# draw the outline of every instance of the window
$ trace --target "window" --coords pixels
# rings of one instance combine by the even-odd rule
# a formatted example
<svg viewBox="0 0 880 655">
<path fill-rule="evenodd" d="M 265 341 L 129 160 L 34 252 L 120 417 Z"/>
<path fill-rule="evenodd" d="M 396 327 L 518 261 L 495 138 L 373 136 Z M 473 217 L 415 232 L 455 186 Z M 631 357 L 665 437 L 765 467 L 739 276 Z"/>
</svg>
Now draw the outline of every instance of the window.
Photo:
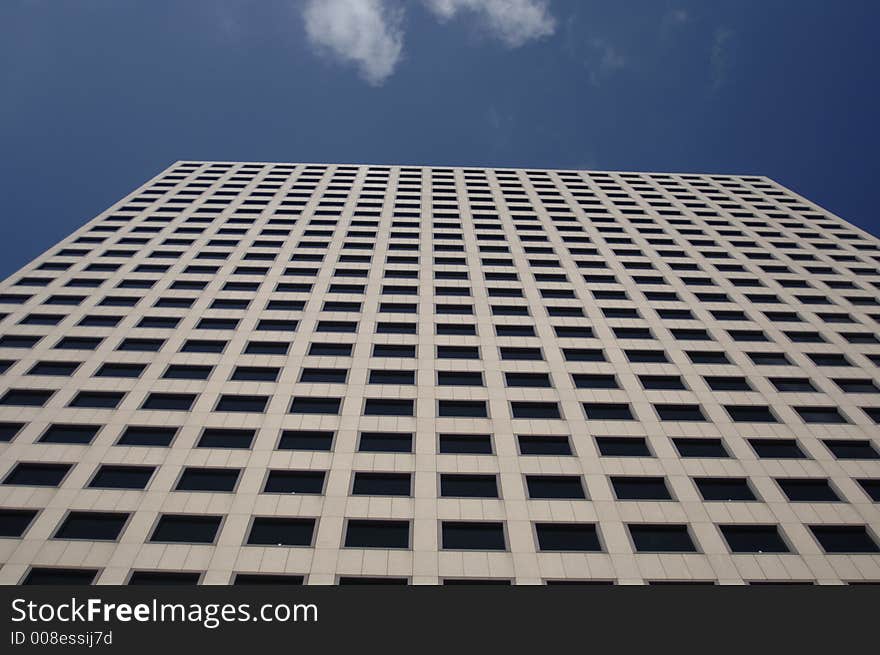
<svg viewBox="0 0 880 655">
<path fill-rule="evenodd" d="M 160 350 L 164 340 L 160 339 L 145 339 L 129 338 L 124 340 L 118 345 L 117 350 L 121 351 L 144 352 L 156 352 Z"/>
<path fill-rule="evenodd" d="M 409 585 L 408 578 L 380 577 L 354 576 L 340 576 L 338 580 L 338 585 L 391 585 L 395 586 L 400 585 Z"/>
<path fill-rule="evenodd" d="M 841 526 L 831 525 L 810 525 L 809 528 L 826 553 L 871 553 L 880 552 L 879 548 L 865 526 L 845 525 Z"/>
<path fill-rule="evenodd" d="M 33 365 L 27 374 L 32 375 L 61 376 L 71 376 L 81 364 L 78 362 L 60 362 L 40 361 Z"/>
<path fill-rule="evenodd" d="M 313 397 L 294 397 L 289 411 L 293 414 L 327 414 L 334 415 L 339 414 L 342 398 Z"/>
<path fill-rule="evenodd" d="M 255 517 L 251 526 L 246 545 L 279 546 L 311 546 L 316 519 L 308 518 Z"/>
<path fill-rule="evenodd" d="M 518 441 L 521 455 L 552 455 L 567 456 L 573 454 L 568 436 L 544 435 L 518 435 Z"/>
<path fill-rule="evenodd" d="M 17 538 L 23 536 L 37 514 L 37 510 L 14 509 L 0 508 L 0 537 L 8 537 Z"/>
<path fill-rule="evenodd" d="M 416 346 L 412 345 L 382 344 L 376 344 L 373 348 L 373 357 L 416 358 Z"/>
<path fill-rule="evenodd" d="M 629 524 L 628 528 L 637 552 L 696 552 L 696 548 L 691 538 L 686 525 L 664 524 Z"/>
<path fill-rule="evenodd" d="M 411 473 L 387 473 L 365 472 L 355 472 L 352 490 L 352 495 L 391 496 L 411 496 Z"/>
<path fill-rule="evenodd" d="M 518 347 L 501 347 L 500 349 L 501 360 L 544 360 L 540 348 Z"/>
<path fill-rule="evenodd" d="M 526 483 L 530 499 L 587 499 L 581 477 L 576 475 L 526 475 Z"/>
<path fill-rule="evenodd" d="M 183 471 L 174 490 L 181 491 L 199 491 L 232 492 L 236 485 L 240 473 L 239 469 L 203 468 L 187 467 Z"/>
<path fill-rule="evenodd" d="M 208 379 L 213 368 L 212 366 L 180 365 L 169 365 L 161 377 L 168 379 L 180 379 L 203 380 Z"/>
<path fill-rule="evenodd" d="M 249 341 L 246 346 L 243 352 L 247 354 L 282 355 L 286 355 L 289 347 L 289 343 L 285 342 L 257 341 Z M 347 345 L 343 347 L 344 352 L 338 353 L 334 352 L 329 354 L 344 356 L 349 355 L 351 346 Z M 314 344 L 309 354 L 324 354 L 312 352 L 318 344 Z M 328 344 L 329 349 L 335 347 L 333 344 Z"/>
<path fill-rule="evenodd" d="M 223 412 L 245 412 L 260 413 L 264 412 L 270 396 L 224 395 L 220 396 L 214 411 Z"/>
<path fill-rule="evenodd" d="M 693 364 L 729 364 L 730 362 L 725 353 L 714 351 L 690 351 L 686 353 Z"/>
<path fill-rule="evenodd" d="M 414 416 L 414 400 L 378 398 L 371 398 L 365 400 L 364 411 L 364 415 L 389 416 Z"/>
<path fill-rule="evenodd" d="M 55 392 L 47 390 L 13 389 L 9 389 L 0 399 L 0 405 L 15 406 L 29 406 L 42 407 Z"/>
<path fill-rule="evenodd" d="M 4 485 L 42 486 L 51 487 L 58 486 L 72 467 L 72 464 L 33 463 L 19 462 L 12 470 L 3 481 Z"/>
<path fill-rule="evenodd" d="M 281 369 L 277 367 L 238 366 L 232 372 L 231 380 L 242 381 L 262 381 L 275 382 Z"/>
<path fill-rule="evenodd" d="M 712 391 L 749 391 L 753 389 L 745 377 L 735 376 L 708 376 L 703 378 L 708 386 Z"/>
<path fill-rule="evenodd" d="M 225 348 L 227 342 L 215 340 L 187 340 L 183 345 L 180 352 L 218 353 L 222 353 Z"/>
<path fill-rule="evenodd" d="M 880 454 L 869 440 L 845 439 L 837 440 L 824 440 L 825 445 L 837 459 L 862 459 L 869 460 L 880 459 Z"/>
<path fill-rule="evenodd" d="M 255 574 L 239 573 L 235 575 L 233 585 L 300 585 L 304 584 L 304 576 L 296 575 Z"/>
<path fill-rule="evenodd" d="M 359 452 L 397 452 L 408 453 L 412 452 L 413 435 L 409 433 L 383 432 L 362 432 L 360 436 Z"/>
<path fill-rule="evenodd" d="M 196 397 L 196 394 L 151 393 L 144 402 L 141 409 L 150 410 L 177 411 L 189 411 Z"/>
<path fill-rule="evenodd" d="M 498 498 L 496 475 L 492 474 L 481 475 L 477 474 L 440 474 L 440 488 L 442 497 L 469 497 Z"/>
<path fill-rule="evenodd" d="M 880 502 L 880 479 L 859 479 L 857 481 L 861 486 L 866 494 L 875 502 Z"/>
<path fill-rule="evenodd" d="M 650 350 L 625 350 L 626 358 L 632 363 L 667 363 L 668 359 L 664 351 Z"/>
<path fill-rule="evenodd" d="M 624 403 L 582 403 L 586 416 L 587 420 L 633 420 L 629 405 Z"/>
<path fill-rule="evenodd" d="M 116 541 L 130 514 L 123 513 L 75 511 L 69 513 L 53 536 L 56 539 L 72 539 Z"/>
<path fill-rule="evenodd" d="M 730 417 L 735 422 L 757 422 L 776 423 L 777 419 L 768 406 L 756 406 L 758 405 L 748 406 L 725 405 L 725 409 Z"/>
<path fill-rule="evenodd" d="M 619 388 L 615 375 L 589 374 L 573 374 L 572 376 L 576 388 L 583 389 L 615 389 Z"/>
<path fill-rule="evenodd" d="M 372 548 L 409 549 L 409 521 L 350 519 L 347 525 L 344 546 L 351 548 Z"/>
<path fill-rule="evenodd" d="M 486 401 L 445 400 L 438 400 L 438 416 L 443 417 L 488 417 Z"/>
<path fill-rule="evenodd" d="M 776 482 L 791 502 L 837 502 L 841 500 L 827 479 L 817 478 L 777 478 Z"/>
<path fill-rule="evenodd" d="M 475 346 L 437 346 L 437 358 L 442 359 L 479 359 L 479 348 Z"/>
<path fill-rule="evenodd" d="M 168 427 L 128 426 L 123 433 L 118 442 L 119 445 L 143 446 L 169 447 L 178 429 L 179 428 Z"/>
<path fill-rule="evenodd" d="M 815 406 L 811 407 L 795 407 L 794 409 L 805 423 L 839 424 L 848 422 L 836 407 L 820 407 Z"/>
<path fill-rule="evenodd" d="M 304 368 L 301 373 L 300 378 L 300 382 L 344 383 L 347 381 L 348 369 L 312 368 Z"/>
<path fill-rule="evenodd" d="M 632 457 L 650 457 L 651 453 L 644 437 L 595 437 L 601 456 Z"/>
<path fill-rule="evenodd" d="M 702 478 L 694 478 L 694 482 L 705 501 L 755 501 L 756 498 L 746 478 L 723 478 L 706 477 Z"/>
<path fill-rule="evenodd" d="M 706 421 L 705 417 L 699 405 L 670 404 L 654 405 L 654 406 L 661 421 Z"/>
<path fill-rule="evenodd" d="M 32 567 L 21 584 L 26 585 L 91 585 L 98 574 L 98 569 L 82 569 L 78 568 L 72 569 L 53 568 L 43 567 Z"/>
<path fill-rule="evenodd" d="M 536 523 L 535 528 L 540 551 L 601 551 L 597 528 L 595 524 L 581 523 Z"/>
<path fill-rule="evenodd" d="M 92 488 L 125 489 L 145 489 L 156 468 L 149 466 L 101 465 L 88 486 Z"/>
<path fill-rule="evenodd" d="M 785 553 L 790 552 L 776 525 L 721 525 L 719 528 L 727 543 L 732 553 Z"/>
<path fill-rule="evenodd" d="M 769 379 L 776 389 L 778 391 L 783 393 L 788 392 L 813 392 L 817 391 L 811 381 L 807 378 L 789 378 L 771 377 Z"/>
<path fill-rule="evenodd" d="M 606 361 L 603 351 L 599 349 L 569 348 L 563 348 L 563 354 L 567 362 L 568 361 Z M 527 356 L 520 359 L 529 359 Z M 541 359 L 539 356 L 534 359 Z M 504 359 L 507 357 L 501 357 Z"/>
<path fill-rule="evenodd" d="M 102 426 L 94 425 L 85 425 L 51 424 L 38 441 L 42 443 L 90 444 Z"/>
<path fill-rule="evenodd" d="M 10 442 L 23 427 L 26 425 L 22 423 L 0 422 L 0 442 Z"/>
<path fill-rule="evenodd" d="M 649 390 L 685 390 L 686 387 L 680 376 L 674 375 L 638 375 L 639 379 L 644 389 Z"/>
<path fill-rule="evenodd" d="M 369 384 L 414 385 L 416 382 L 416 374 L 414 370 L 371 370 L 369 374 Z"/>
<path fill-rule="evenodd" d="M 325 471 L 289 470 L 270 470 L 263 491 L 265 493 L 304 494 L 322 494 L 324 485 Z"/>
<path fill-rule="evenodd" d="M 765 459 L 802 459 L 807 457 L 800 448 L 796 440 L 792 439 L 768 438 L 754 438 L 748 440 L 753 449 L 760 458 Z"/>
<path fill-rule="evenodd" d="M 330 451 L 332 448 L 334 434 L 332 431 L 310 430 L 284 430 L 281 434 L 278 446 L 278 450 Z"/>
<path fill-rule="evenodd" d="M 443 521 L 441 529 L 442 537 L 442 549 L 447 550 L 506 550 L 503 523 L 499 522 L 475 522 Z"/>
<path fill-rule="evenodd" d="M 665 479 L 661 477 L 637 476 L 611 476 L 611 483 L 618 500 L 671 500 L 672 497 L 666 485 Z"/>
<path fill-rule="evenodd" d="M 491 435 L 485 434 L 464 434 L 448 433 L 439 435 L 439 452 L 442 454 L 492 454 L 493 452 Z"/>
<path fill-rule="evenodd" d="M 842 379 L 838 378 L 833 380 L 840 389 L 846 393 L 880 393 L 880 390 L 871 379 Z"/>
<path fill-rule="evenodd" d="M 160 517 L 149 540 L 154 542 L 213 544 L 222 520 L 222 516 L 198 515 L 183 515 L 165 514 Z"/>
<path fill-rule="evenodd" d="M 560 419 L 561 417 L 557 403 L 553 402 L 515 401 L 511 403 L 512 416 L 516 419 Z"/>
<path fill-rule="evenodd" d="M 158 571 L 133 571 L 129 579 L 128 585 L 197 585 L 202 575 L 197 572 L 180 572 Z"/>
</svg>

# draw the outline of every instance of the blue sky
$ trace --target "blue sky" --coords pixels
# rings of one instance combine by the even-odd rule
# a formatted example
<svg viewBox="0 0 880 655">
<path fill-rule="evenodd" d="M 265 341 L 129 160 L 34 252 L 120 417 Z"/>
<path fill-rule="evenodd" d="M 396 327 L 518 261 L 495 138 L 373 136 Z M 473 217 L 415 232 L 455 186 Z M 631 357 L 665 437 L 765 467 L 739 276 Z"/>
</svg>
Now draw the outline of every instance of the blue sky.
<svg viewBox="0 0 880 655">
<path fill-rule="evenodd" d="M 619 0 L 105 0 L 1 0 L 0 5 L 0 202 L 3 210 L 0 277 L 6 276 L 176 159 L 198 159 L 545 167 L 757 174 L 768 175 L 873 233 L 880 233 L 876 201 L 880 85 L 878 81 L 880 3 L 875 0 Z"/>
</svg>

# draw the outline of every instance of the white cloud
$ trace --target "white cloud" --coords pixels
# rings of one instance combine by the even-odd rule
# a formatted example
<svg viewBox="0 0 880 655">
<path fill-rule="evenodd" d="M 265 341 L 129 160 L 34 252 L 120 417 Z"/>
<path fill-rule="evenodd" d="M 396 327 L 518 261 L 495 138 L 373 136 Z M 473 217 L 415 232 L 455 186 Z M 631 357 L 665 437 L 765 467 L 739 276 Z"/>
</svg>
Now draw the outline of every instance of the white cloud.
<svg viewBox="0 0 880 655">
<path fill-rule="evenodd" d="M 627 66 L 627 60 L 614 46 L 604 39 L 598 38 L 594 38 L 590 40 L 591 47 L 595 50 L 596 57 L 591 58 L 587 65 L 590 69 L 590 81 L 595 86 L 600 85 L 601 81 Z"/>
<path fill-rule="evenodd" d="M 549 13 L 546 0 L 423 0 L 430 10 L 443 20 L 450 20 L 460 12 L 472 12 L 478 15 L 492 34 L 511 47 L 518 47 L 533 39 L 537 39 L 551 35 L 555 32 L 556 22 L 553 16 Z"/>
<path fill-rule="evenodd" d="M 362 77 L 371 85 L 381 85 L 393 72 L 402 55 L 403 46 L 402 11 L 381 0 L 308 0 L 303 10 L 306 32 L 311 43 L 341 60 L 356 65 Z"/>
<path fill-rule="evenodd" d="M 717 28 L 714 34 L 711 49 L 710 60 L 712 80 L 712 88 L 716 90 L 720 89 L 726 82 L 729 70 L 731 66 L 731 43 L 735 35 L 733 31 L 727 28 Z"/>
</svg>

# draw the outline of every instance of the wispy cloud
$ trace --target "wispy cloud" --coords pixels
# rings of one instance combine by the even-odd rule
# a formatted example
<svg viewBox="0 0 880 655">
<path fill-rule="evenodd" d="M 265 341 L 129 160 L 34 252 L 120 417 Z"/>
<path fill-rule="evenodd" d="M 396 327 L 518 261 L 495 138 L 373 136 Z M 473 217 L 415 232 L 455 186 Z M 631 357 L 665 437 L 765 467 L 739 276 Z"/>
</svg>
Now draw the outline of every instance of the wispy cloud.
<svg viewBox="0 0 880 655">
<path fill-rule="evenodd" d="M 471 13 L 476 15 L 492 36 L 499 39 L 510 47 L 519 47 L 530 41 L 549 36 L 555 32 L 556 24 L 554 17 L 549 13 L 547 0 L 423 0 L 429 9 L 442 20 L 450 20 L 460 13 Z"/>
<path fill-rule="evenodd" d="M 730 29 L 721 27 L 715 30 L 713 37 L 711 49 L 710 60 L 712 83 L 713 90 L 718 90 L 725 84 L 728 72 L 731 65 L 731 55 L 730 53 L 731 43 L 734 38 L 734 32 Z"/>
<path fill-rule="evenodd" d="M 381 85 L 393 72 L 401 58 L 403 50 L 403 10 L 382 0 L 307 0 L 303 10 L 306 33 L 310 42 L 320 50 L 328 53 L 345 62 L 355 64 L 363 78 L 372 85 Z"/>
<path fill-rule="evenodd" d="M 604 38 L 592 38 L 589 43 L 593 50 L 593 55 L 586 64 L 590 70 L 590 81 L 595 86 L 599 86 L 603 80 L 609 77 L 616 72 L 626 67 L 627 61 L 623 54 Z"/>
</svg>

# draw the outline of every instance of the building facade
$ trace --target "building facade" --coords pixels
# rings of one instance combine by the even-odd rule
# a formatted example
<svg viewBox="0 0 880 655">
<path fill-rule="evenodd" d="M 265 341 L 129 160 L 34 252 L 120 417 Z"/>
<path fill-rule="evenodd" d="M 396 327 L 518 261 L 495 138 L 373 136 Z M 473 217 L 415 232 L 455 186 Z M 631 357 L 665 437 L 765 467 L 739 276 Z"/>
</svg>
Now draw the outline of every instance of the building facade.
<svg viewBox="0 0 880 655">
<path fill-rule="evenodd" d="M 179 161 L 0 283 L 0 583 L 410 583 L 861 583 L 880 582 L 880 241 L 765 177 L 506 169 L 203 162 Z"/>
</svg>

